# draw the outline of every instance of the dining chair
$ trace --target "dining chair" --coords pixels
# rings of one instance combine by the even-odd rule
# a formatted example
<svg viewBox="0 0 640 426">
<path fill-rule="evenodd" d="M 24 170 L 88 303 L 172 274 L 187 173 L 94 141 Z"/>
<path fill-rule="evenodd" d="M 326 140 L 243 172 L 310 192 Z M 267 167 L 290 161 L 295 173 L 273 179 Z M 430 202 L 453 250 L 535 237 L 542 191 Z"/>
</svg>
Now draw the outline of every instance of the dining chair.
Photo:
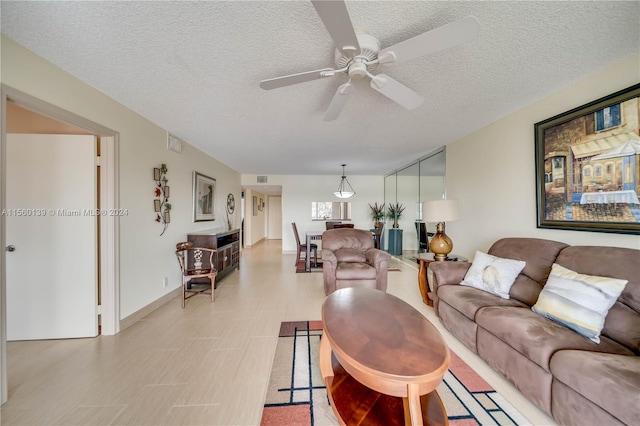
<svg viewBox="0 0 640 426">
<path fill-rule="evenodd" d="M 296 224 L 293 221 L 292 226 L 294 235 L 296 242 L 297 252 L 295 264 L 297 266 L 298 262 L 304 259 L 301 259 L 301 253 L 304 252 L 306 257 L 310 255 L 307 252 L 307 246 L 305 241 L 305 244 L 301 244 Z M 314 261 L 313 266 L 317 268 L 317 252 L 318 248 L 317 244 L 312 243 L 310 246 L 310 250 L 314 255 Z"/>
<path fill-rule="evenodd" d="M 378 223 L 375 227 L 375 231 L 373 234 L 374 244 L 374 248 L 381 250 L 382 244 L 381 245 L 382 239 L 382 235 L 384 226 L 384 222 L 378 222 Z"/>
<path fill-rule="evenodd" d="M 345 228 L 354 228 L 354 224 L 350 223 L 335 223 L 333 227 L 334 229 Z"/>
<path fill-rule="evenodd" d="M 327 230 L 331 229 L 335 229 L 334 228 L 336 224 L 340 224 L 342 222 L 336 221 L 326 221 L 325 224 L 326 224 L 326 228 Z"/>
<path fill-rule="evenodd" d="M 199 294 L 208 295 L 206 291 L 210 289 L 211 300 L 212 304 L 214 301 L 215 279 L 218 272 L 216 268 L 217 256 L 217 249 L 194 247 L 192 242 L 181 242 L 176 245 L 176 255 L 180 264 L 182 279 L 182 308 L 185 308 L 185 304 L 186 300 Z M 210 285 L 203 283 L 192 284 L 191 280 L 205 278 L 210 281 Z"/>
<path fill-rule="evenodd" d="M 423 253 L 430 252 L 429 243 L 429 237 L 432 237 L 436 234 L 427 232 L 427 227 L 425 222 L 420 221 L 416 221 L 415 224 L 418 235 L 418 252 Z"/>
</svg>

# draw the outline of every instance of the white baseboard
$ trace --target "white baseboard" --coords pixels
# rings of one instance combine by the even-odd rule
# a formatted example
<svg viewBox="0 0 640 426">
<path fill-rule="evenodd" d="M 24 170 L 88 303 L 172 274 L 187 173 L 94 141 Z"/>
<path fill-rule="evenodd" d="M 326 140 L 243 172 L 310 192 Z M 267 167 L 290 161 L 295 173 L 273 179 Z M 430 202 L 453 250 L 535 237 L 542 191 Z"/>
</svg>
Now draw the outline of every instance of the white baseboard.
<svg viewBox="0 0 640 426">
<path fill-rule="evenodd" d="M 120 332 L 124 330 L 148 315 L 152 312 L 180 295 L 181 290 L 180 286 L 170 292 L 128 316 L 120 321 Z"/>
</svg>

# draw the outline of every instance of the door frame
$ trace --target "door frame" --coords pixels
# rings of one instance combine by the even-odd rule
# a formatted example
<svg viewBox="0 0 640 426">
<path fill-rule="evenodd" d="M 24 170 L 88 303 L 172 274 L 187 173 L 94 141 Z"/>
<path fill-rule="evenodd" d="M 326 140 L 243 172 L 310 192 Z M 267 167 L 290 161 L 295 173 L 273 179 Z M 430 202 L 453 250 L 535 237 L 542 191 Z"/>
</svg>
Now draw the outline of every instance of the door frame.
<svg viewBox="0 0 640 426">
<path fill-rule="evenodd" d="M 100 206 L 105 209 L 119 209 L 119 177 L 118 156 L 119 136 L 118 132 L 3 84 L 0 84 L 0 121 L 1 125 L 0 140 L 0 211 L 6 208 L 6 105 L 8 100 L 22 107 L 50 118 L 76 126 L 100 137 L 101 148 L 100 165 Z M 100 221 L 101 237 L 100 241 L 101 319 L 101 334 L 112 335 L 120 332 L 119 293 L 119 216 L 102 215 Z M 0 405 L 7 401 L 8 393 L 6 361 L 6 221 L 4 216 L 0 215 L 0 248 L 2 252 L 0 256 Z"/>
</svg>

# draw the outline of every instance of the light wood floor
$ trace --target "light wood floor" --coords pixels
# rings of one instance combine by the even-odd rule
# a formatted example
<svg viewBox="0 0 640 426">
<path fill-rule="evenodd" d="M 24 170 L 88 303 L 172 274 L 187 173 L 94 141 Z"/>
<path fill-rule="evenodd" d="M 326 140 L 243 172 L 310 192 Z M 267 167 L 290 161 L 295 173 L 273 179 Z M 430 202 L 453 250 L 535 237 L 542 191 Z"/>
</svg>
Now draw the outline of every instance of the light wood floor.
<svg viewBox="0 0 640 426">
<path fill-rule="evenodd" d="M 0 411 L 1 425 L 258 425 L 281 321 L 319 320 L 324 294 L 321 273 L 295 274 L 294 255 L 281 255 L 281 240 L 264 241 L 242 252 L 241 269 L 220 282 L 213 305 L 207 297 L 196 297 L 187 301 L 186 309 L 181 309 L 179 299 L 175 299 L 117 335 L 86 339 L 48 341 L 8 342 L 7 355 L 9 390 L 9 400 Z M 389 272 L 389 292 L 400 297 L 418 309 L 441 329 L 452 350 L 469 363 L 533 423 L 540 426 L 555 423 L 527 401 L 508 383 L 442 329 L 431 308 L 423 304 L 417 287 L 417 266 L 394 259 L 391 266 L 400 268 L 401 272 Z"/>
</svg>

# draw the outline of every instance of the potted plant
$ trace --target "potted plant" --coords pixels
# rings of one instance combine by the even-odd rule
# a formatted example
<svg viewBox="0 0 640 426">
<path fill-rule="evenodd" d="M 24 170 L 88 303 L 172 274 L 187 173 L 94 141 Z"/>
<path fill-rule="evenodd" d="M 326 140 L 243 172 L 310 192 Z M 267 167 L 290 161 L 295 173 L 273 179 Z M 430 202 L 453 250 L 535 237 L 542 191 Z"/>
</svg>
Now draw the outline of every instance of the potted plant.
<svg viewBox="0 0 640 426">
<path fill-rule="evenodd" d="M 385 202 L 380 205 L 376 202 L 375 201 L 374 205 L 369 204 L 369 206 L 371 210 L 371 216 L 374 221 L 374 227 L 378 228 L 380 220 L 384 219 L 385 213 Z"/>
<path fill-rule="evenodd" d="M 398 228 L 399 226 L 398 221 L 402 216 L 403 212 L 405 208 L 402 203 L 397 203 L 393 204 L 390 204 L 388 208 L 387 217 L 392 220 L 393 220 L 393 228 Z"/>
</svg>

